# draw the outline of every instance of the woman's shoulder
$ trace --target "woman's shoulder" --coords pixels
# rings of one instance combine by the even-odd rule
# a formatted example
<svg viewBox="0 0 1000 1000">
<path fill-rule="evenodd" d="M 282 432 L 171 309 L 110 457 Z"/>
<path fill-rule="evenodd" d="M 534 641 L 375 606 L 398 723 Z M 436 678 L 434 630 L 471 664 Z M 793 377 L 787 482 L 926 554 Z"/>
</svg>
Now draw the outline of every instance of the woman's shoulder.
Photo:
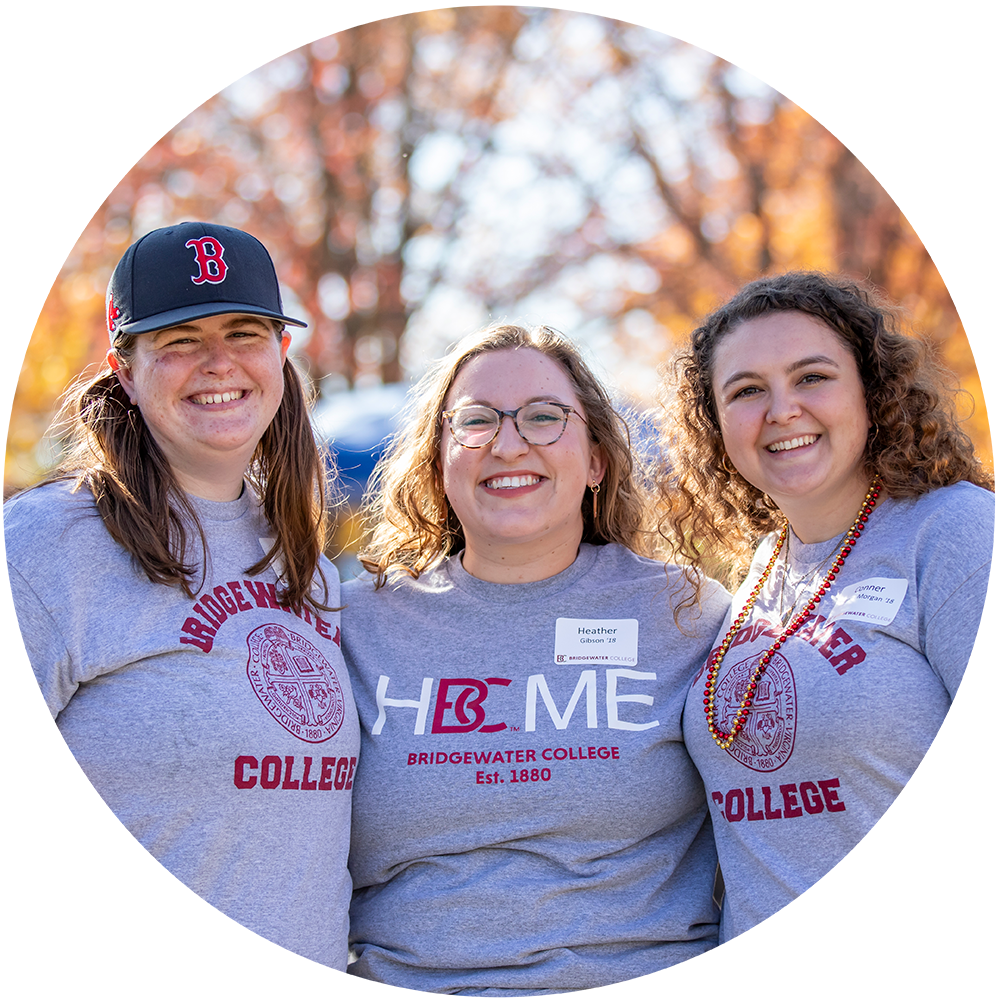
<svg viewBox="0 0 1000 1000">
<path fill-rule="evenodd" d="M 995 509 L 995 497 L 993 492 L 965 481 L 935 489 L 910 500 L 895 501 L 889 507 L 892 518 L 911 522 L 915 532 L 932 530 L 939 535 L 953 529 L 961 538 L 980 531 L 992 538 Z"/>
<path fill-rule="evenodd" d="M 417 592 L 430 591 L 441 588 L 447 580 L 447 574 L 443 565 L 440 564 L 414 577 L 404 571 L 392 572 L 381 587 L 376 588 L 374 574 L 360 569 L 342 574 L 340 583 L 342 600 L 358 602 L 367 600 L 386 601 Z"/>
<path fill-rule="evenodd" d="M 916 498 L 891 500 L 877 508 L 868 526 L 873 535 L 870 541 L 863 539 L 861 545 L 870 544 L 886 565 L 899 567 L 901 575 L 912 577 L 918 585 L 921 601 L 935 602 L 935 592 L 943 599 L 971 581 L 981 580 L 984 591 L 992 557 L 994 534 L 994 494 L 970 483 L 962 482 L 933 490 Z"/>
<path fill-rule="evenodd" d="M 86 502 L 93 503 L 92 493 L 84 487 L 78 487 L 76 479 L 67 477 L 47 480 L 14 493 L 3 504 L 5 517 L 13 509 L 30 505 L 37 509 L 53 505 Z"/>
<path fill-rule="evenodd" d="M 4 531 L 8 550 L 12 544 L 25 535 L 29 536 L 36 546 L 41 540 L 51 541 L 55 533 L 61 533 L 68 528 L 77 524 L 91 522 L 103 528 L 92 494 L 85 486 L 77 488 L 75 482 L 68 480 L 55 480 L 33 487 L 15 495 L 3 504 Z"/>
<path fill-rule="evenodd" d="M 105 528 L 90 492 L 85 486 L 75 490 L 72 482 L 56 480 L 25 491 L 4 503 L 4 535 L 7 563 L 30 577 L 42 571 L 57 574 L 70 571 L 71 566 L 86 563 L 92 567 L 118 548 Z"/>
<path fill-rule="evenodd" d="M 673 595 L 681 594 L 683 599 L 697 587 L 700 603 L 727 607 L 732 597 L 721 583 L 697 570 L 639 554 L 616 542 L 599 547 L 597 563 L 611 580 L 647 580 L 657 592 L 665 590 Z"/>
<path fill-rule="evenodd" d="M 646 577 L 659 580 L 661 584 L 665 582 L 668 566 L 664 561 L 639 554 L 620 543 L 611 542 L 603 545 L 583 543 L 580 548 L 580 554 L 586 563 L 588 558 L 592 559 L 589 576 L 596 572 L 606 579 L 636 579 Z"/>
<path fill-rule="evenodd" d="M 917 503 L 933 509 L 952 510 L 980 510 L 992 514 L 995 508 L 995 496 L 993 492 L 969 482 L 963 481 L 951 485 L 932 490 L 917 499 Z"/>
<path fill-rule="evenodd" d="M 362 598 L 375 591 L 375 578 L 372 574 L 364 573 L 364 574 L 352 576 L 345 574 L 340 574 L 340 593 L 343 600 Z"/>
<path fill-rule="evenodd" d="M 405 614 L 421 613 L 418 609 L 428 610 L 424 600 L 438 597 L 456 590 L 440 566 L 421 573 L 415 578 L 403 572 L 393 574 L 376 590 L 374 575 L 360 570 L 351 570 L 343 573 L 340 588 L 341 619 L 347 630 L 365 629 L 375 625 L 392 627 Z"/>
</svg>

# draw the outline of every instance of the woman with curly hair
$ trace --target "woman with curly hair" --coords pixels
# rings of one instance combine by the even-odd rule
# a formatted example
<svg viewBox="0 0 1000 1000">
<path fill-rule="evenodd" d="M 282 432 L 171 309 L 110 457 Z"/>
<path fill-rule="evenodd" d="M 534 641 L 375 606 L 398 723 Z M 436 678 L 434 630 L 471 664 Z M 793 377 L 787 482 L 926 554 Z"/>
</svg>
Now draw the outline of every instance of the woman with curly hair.
<svg viewBox="0 0 1000 1000">
<path fill-rule="evenodd" d="M 50 712 L 83 771 L 126 828 L 177 878 L 230 917 L 292 951 L 343 971 L 347 963 L 348 869 L 351 774 L 357 762 L 358 723 L 340 647 L 337 569 L 323 557 L 325 471 L 313 437 L 303 385 L 286 355 L 290 341 L 284 325 L 306 325 L 283 314 L 275 268 L 265 247 L 247 232 L 212 224 L 189 222 L 152 231 L 130 246 L 112 274 L 107 300 L 109 349 L 105 366 L 69 391 L 63 410 L 69 453 L 50 479 L 5 503 L 4 524 L 11 588 L 25 647 Z"/>
<path fill-rule="evenodd" d="M 702 953 L 716 943 L 718 914 L 710 894 L 716 864 L 703 789 L 682 743 L 680 713 L 689 678 L 707 653 L 730 599 L 714 581 L 703 584 L 701 614 L 692 607 L 678 629 L 670 605 L 688 600 L 692 587 L 681 570 L 636 554 L 646 537 L 643 492 L 635 481 L 625 426 L 574 345 L 552 329 L 499 324 L 458 344 L 418 385 L 371 494 L 371 540 L 364 558 L 375 579 L 349 582 L 343 590 L 345 650 L 362 724 L 362 751 L 356 778 L 350 867 L 356 888 L 351 912 L 352 974 L 428 992 L 526 995 L 598 986 L 644 975 Z"/>
<path fill-rule="evenodd" d="M 942 379 L 924 344 L 899 332 L 895 312 L 873 290 L 846 279 L 815 273 L 789 273 L 753 281 L 701 324 L 676 364 L 668 468 L 661 478 L 662 531 L 696 567 L 706 550 L 728 562 L 738 580 L 754 542 L 757 548 L 715 647 L 687 696 L 683 725 L 686 744 L 706 784 L 725 889 L 720 941 L 729 939 L 768 917 L 813 884 L 851 850 L 891 804 L 924 755 L 950 706 L 972 650 L 985 598 L 993 542 L 994 485 L 958 424 Z"/>
</svg>

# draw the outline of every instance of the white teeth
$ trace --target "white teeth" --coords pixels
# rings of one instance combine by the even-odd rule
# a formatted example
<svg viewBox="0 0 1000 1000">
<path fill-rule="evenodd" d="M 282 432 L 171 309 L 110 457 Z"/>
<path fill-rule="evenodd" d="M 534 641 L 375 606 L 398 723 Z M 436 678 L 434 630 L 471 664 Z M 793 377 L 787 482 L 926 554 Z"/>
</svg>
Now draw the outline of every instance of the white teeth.
<svg viewBox="0 0 1000 1000">
<path fill-rule="evenodd" d="M 767 446 L 767 450 L 773 453 L 790 450 L 806 446 L 818 440 L 818 435 L 806 435 L 789 440 L 780 442 Z"/>
<path fill-rule="evenodd" d="M 244 390 L 235 390 L 222 393 L 208 394 L 192 397 L 192 401 L 199 405 L 204 405 L 227 402 L 242 398 L 244 394 Z"/>
<path fill-rule="evenodd" d="M 505 476 L 486 481 L 486 487 L 493 489 L 509 489 L 532 485 L 540 481 L 540 477 L 536 476 L 519 476 L 515 477 Z"/>
</svg>

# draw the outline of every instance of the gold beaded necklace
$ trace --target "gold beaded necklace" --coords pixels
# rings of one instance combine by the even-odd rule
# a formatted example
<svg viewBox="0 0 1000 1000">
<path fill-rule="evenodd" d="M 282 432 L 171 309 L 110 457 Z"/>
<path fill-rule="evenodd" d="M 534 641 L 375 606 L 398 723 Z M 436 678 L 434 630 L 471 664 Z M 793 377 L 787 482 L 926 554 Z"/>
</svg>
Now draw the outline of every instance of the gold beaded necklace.
<svg viewBox="0 0 1000 1000">
<path fill-rule="evenodd" d="M 875 505 L 881 489 L 881 478 L 876 474 L 857 516 L 842 541 L 829 571 L 818 588 L 799 614 L 791 621 L 780 636 L 763 654 L 751 676 L 731 730 L 727 733 L 716 726 L 715 699 L 716 682 L 723 658 L 756 602 L 787 538 L 789 527 L 787 518 L 779 534 L 775 548 L 766 566 L 739 615 L 727 633 L 721 645 L 709 663 L 704 694 L 704 703 L 709 733 L 719 746 L 728 750 L 746 723 L 757 685 L 774 655 L 786 641 L 807 619 L 831 586 L 857 542 Z"/>
</svg>

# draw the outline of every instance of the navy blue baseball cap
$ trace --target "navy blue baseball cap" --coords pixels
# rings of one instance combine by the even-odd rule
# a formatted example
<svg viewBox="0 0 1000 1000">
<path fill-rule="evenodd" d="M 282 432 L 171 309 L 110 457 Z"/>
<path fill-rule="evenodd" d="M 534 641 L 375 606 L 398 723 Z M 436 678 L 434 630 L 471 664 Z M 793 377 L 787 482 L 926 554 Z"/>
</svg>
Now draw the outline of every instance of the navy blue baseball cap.
<svg viewBox="0 0 1000 1000">
<path fill-rule="evenodd" d="M 254 236 L 231 227 L 199 222 L 187 222 L 151 231 L 130 246 L 117 265 L 109 283 L 106 299 L 107 328 L 112 345 L 118 333 L 133 334 L 149 333 L 198 319 L 223 314 L 238 313 L 265 317 L 303 328 L 307 323 L 283 314 L 275 267 L 266 248 Z"/>
</svg>

